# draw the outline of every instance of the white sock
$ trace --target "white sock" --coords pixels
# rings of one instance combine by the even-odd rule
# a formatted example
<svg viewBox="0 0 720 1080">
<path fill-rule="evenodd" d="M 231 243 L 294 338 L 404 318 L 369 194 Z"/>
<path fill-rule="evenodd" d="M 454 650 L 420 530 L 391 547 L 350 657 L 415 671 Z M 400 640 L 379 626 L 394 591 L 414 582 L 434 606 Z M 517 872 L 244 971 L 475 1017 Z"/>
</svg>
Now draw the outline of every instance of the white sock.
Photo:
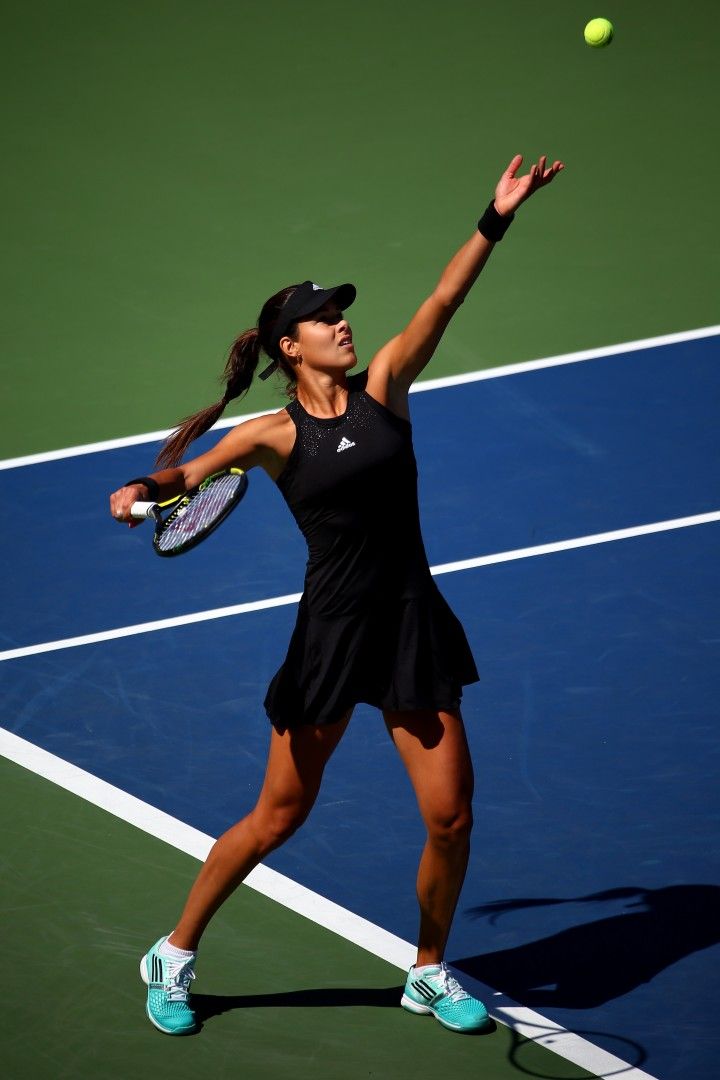
<svg viewBox="0 0 720 1080">
<path fill-rule="evenodd" d="M 196 953 L 192 950 L 185 950 L 177 948 L 166 939 L 157 951 L 161 954 L 176 960 L 186 960 L 195 957 Z"/>
<path fill-rule="evenodd" d="M 413 967 L 413 972 L 416 974 L 421 975 L 425 972 L 430 969 L 437 969 L 442 966 L 441 962 L 436 962 L 438 963 L 432 964 L 419 966 L 415 965 Z"/>
</svg>

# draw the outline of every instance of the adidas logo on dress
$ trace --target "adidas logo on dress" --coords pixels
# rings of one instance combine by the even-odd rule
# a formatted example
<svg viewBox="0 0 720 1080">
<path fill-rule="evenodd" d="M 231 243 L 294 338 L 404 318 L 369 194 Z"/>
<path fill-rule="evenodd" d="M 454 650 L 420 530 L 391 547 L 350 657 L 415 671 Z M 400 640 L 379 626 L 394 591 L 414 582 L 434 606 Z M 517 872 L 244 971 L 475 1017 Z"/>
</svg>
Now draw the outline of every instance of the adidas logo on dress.
<svg viewBox="0 0 720 1080">
<path fill-rule="evenodd" d="M 337 448 L 337 453 L 341 452 L 355 446 L 356 444 L 345 437 L 343 437 L 340 442 Z"/>
</svg>

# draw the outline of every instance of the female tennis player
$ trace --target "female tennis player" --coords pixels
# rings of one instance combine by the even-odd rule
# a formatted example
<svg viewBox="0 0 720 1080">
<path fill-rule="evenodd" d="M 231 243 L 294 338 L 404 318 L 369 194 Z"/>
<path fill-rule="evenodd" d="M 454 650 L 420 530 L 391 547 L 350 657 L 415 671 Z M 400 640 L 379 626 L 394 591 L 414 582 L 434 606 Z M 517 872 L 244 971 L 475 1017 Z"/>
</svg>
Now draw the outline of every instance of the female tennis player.
<svg viewBox="0 0 720 1080">
<path fill-rule="evenodd" d="M 416 883 L 420 912 L 418 951 L 400 1003 L 413 1014 L 433 1014 L 447 1029 L 463 1032 L 479 1031 L 489 1023 L 485 1006 L 466 992 L 444 964 L 444 952 L 468 860 L 472 816 L 473 772 L 460 711 L 462 688 L 479 678 L 465 634 L 431 578 L 419 525 L 415 463 L 408 406 L 408 388 L 429 362 L 444 331 L 523 201 L 555 178 L 564 164 L 542 158 L 520 177 L 521 155 L 511 160 L 477 229 L 446 267 L 437 285 L 404 330 L 382 347 L 362 374 L 348 375 L 358 362 L 346 310 L 356 298 L 354 285 L 323 288 L 309 281 L 282 290 L 264 304 L 257 325 L 235 340 L 226 368 L 227 389 L 219 402 L 183 422 L 157 458 L 163 470 L 128 482 L 110 497 L 112 514 L 127 523 L 135 500 L 164 500 L 195 487 L 207 476 L 226 467 L 263 467 L 279 487 L 307 541 L 309 553 L 304 590 L 285 661 L 270 683 L 264 705 L 272 726 L 266 776 L 255 808 L 216 841 L 192 888 L 175 930 L 160 939 L 141 960 L 141 976 L 148 986 L 147 1013 L 152 1023 L 166 1034 L 187 1034 L 197 1029 L 189 993 L 199 940 L 213 914 L 256 864 L 295 832 L 314 805 L 325 766 L 347 727 L 354 706 L 361 701 L 379 708 L 412 782 L 427 834 Z M 292 402 L 283 410 L 238 424 L 210 452 L 178 465 L 190 442 L 216 422 L 228 402 L 248 389 L 263 350 L 271 360 L 261 379 L 278 370 L 286 376 Z"/>
</svg>

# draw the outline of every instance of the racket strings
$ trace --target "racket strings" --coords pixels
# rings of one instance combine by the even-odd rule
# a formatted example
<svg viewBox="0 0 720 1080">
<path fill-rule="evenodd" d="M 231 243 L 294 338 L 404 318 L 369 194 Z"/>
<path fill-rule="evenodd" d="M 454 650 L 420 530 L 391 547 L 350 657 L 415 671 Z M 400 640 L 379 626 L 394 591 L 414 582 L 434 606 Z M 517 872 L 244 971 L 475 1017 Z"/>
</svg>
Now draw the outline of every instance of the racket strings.
<svg viewBox="0 0 720 1080">
<path fill-rule="evenodd" d="M 234 501 L 239 490 L 245 481 L 244 476 L 232 474 L 218 477 L 192 496 L 187 503 L 180 505 L 171 513 L 157 541 L 158 548 L 163 551 L 171 550 L 208 530 L 221 518 Z"/>
</svg>

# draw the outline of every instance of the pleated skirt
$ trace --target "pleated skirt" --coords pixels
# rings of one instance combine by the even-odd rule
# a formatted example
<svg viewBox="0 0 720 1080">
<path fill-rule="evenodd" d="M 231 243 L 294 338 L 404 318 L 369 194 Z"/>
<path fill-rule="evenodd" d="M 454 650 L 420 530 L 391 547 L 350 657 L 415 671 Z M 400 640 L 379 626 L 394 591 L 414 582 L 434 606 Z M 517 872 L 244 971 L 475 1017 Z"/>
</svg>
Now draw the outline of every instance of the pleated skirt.
<svg viewBox="0 0 720 1080">
<path fill-rule="evenodd" d="M 419 595 L 390 599 L 345 615 L 326 618 L 315 616 L 305 594 L 300 601 L 297 620 L 284 662 L 271 681 L 264 703 L 268 718 L 280 732 L 301 725 L 322 725 L 338 721 L 359 702 L 384 710 L 403 711 L 458 708 L 462 695 L 462 687 L 480 679 L 464 630 L 431 578 Z"/>
</svg>

